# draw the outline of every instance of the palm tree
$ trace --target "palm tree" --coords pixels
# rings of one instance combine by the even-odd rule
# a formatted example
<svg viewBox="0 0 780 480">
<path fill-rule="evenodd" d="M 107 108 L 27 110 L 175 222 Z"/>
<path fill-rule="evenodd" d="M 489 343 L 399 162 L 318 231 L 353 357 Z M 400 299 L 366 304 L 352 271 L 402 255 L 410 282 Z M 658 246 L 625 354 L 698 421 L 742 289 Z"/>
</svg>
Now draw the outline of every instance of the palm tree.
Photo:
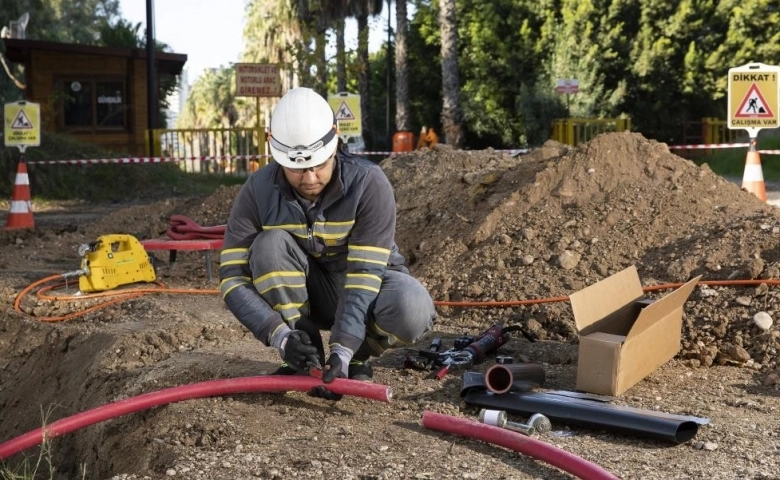
<svg viewBox="0 0 780 480">
<path fill-rule="evenodd" d="M 407 7 L 407 0 L 396 0 L 395 68 L 396 86 L 396 129 L 399 131 L 411 131 L 411 125 L 410 104 L 408 86 L 408 66 L 407 43 L 408 30 Z"/>
<path fill-rule="evenodd" d="M 336 40 L 336 88 L 337 92 L 342 92 L 347 90 L 347 72 L 346 65 L 347 59 L 346 54 L 345 27 L 346 19 L 355 15 L 355 8 L 356 0 L 331 0 L 325 2 L 328 10 L 327 16 L 334 31 Z"/>
<path fill-rule="evenodd" d="M 373 133 L 370 122 L 371 115 L 370 102 L 370 91 L 369 72 L 370 66 L 368 46 L 369 42 L 369 36 L 368 19 L 369 15 L 374 16 L 381 14 L 385 0 L 358 0 L 356 3 L 356 16 L 358 28 L 357 66 L 358 68 L 358 89 L 360 97 L 361 119 L 363 137 L 368 151 L 373 147 Z"/>
<path fill-rule="evenodd" d="M 459 95 L 460 86 L 458 60 L 458 42 L 456 12 L 456 0 L 440 0 L 438 19 L 440 23 L 443 103 L 441 117 L 445 143 L 456 148 L 462 148 L 464 143 L 463 116 Z"/>
<path fill-rule="evenodd" d="M 286 0 L 276 0 L 272 1 L 252 0 L 247 4 L 246 11 L 247 21 L 244 28 L 245 50 L 242 56 L 243 61 L 265 63 L 275 63 L 281 65 L 286 74 L 283 79 L 283 90 L 289 90 L 295 83 L 295 72 L 303 69 L 298 64 L 304 60 L 296 58 L 296 52 L 302 42 L 303 34 L 298 17 L 290 1 Z"/>
</svg>

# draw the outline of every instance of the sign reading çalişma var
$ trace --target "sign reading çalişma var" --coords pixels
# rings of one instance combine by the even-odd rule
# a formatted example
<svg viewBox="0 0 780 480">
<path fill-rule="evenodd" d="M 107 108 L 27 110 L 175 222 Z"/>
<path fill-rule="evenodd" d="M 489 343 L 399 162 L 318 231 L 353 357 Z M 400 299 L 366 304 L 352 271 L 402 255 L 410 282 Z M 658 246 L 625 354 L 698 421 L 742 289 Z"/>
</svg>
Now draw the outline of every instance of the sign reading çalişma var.
<svg viewBox="0 0 780 480">
<path fill-rule="evenodd" d="M 355 136 L 357 137 L 362 135 L 362 125 L 360 101 L 361 99 L 359 95 L 346 92 L 340 92 L 328 97 L 328 102 L 335 114 L 339 127 L 340 135 L 345 138 Z"/>
<path fill-rule="evenodd" d="M 759 63 L 753 63 L 730 69 L 728 75 L 728 127 L 732 129 L 746 129 L 750 131 L 756 131 L 763 128 L 775 128 L 780 126 L 780 118 L 778 110 L 778 102 L 780 98 L 780 67 L 767 65 Z"/>
<path fill-rule="evenodd" d="M 280 97 L 282 89 L 280 70 L 280 66 L 273 64 L 261 64 L 239 63 L 235 65 L 236 89 L 236 96 L 263 97 Z"/>
<path fill-rule="evenodd" d="M 4 105 L 4 136 L 5 146 L 15 146 L 19 147 L 40 146 L 40 105 L 37 103 L 20 101 L 18 102 L 8 103 Z"/>
</svg>

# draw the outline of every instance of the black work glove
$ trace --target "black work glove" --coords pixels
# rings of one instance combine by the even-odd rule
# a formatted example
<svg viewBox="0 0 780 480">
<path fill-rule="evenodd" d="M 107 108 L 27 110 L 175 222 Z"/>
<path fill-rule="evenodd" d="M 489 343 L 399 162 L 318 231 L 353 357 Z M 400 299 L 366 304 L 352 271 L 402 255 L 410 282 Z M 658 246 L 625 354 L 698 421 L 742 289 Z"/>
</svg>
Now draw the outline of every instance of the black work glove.
<svg viewBox="0 0 780 480">
<path fill-rule="evenodd" d="M 346 378 L 345 369 L 343 363 L 340 357 L 335 354 L 331 354 L 328 359 L 324 367 L 322 379 L 324 383 L 330 383 L 337 378 Z"/>
<path fill-rule="evenodd" d="M 288 365 L 297 371 L 302 371 L 306 369 L 308 365 L 319 363 L 317 348 L 312 343 L 309 337 L 305 332 L 298 330 L 292 330 L 288 336 L 284 345 L 282 358 Z"/>
<path fill-rule="evenodd" d="M 337 378 L 347 378 L 343 371 L 343 363 L 338 355 L 334 354 L 331 354 L 326 363 L 323 369 L 323 374 L 322 379 L 324 383 L 331 383 Z M 317 386 L 308 392 L 310 396 L 322 398 L 329 400 L 339 401 L 344 395 L 332 392 L 324 386 Z"/>
</svg>

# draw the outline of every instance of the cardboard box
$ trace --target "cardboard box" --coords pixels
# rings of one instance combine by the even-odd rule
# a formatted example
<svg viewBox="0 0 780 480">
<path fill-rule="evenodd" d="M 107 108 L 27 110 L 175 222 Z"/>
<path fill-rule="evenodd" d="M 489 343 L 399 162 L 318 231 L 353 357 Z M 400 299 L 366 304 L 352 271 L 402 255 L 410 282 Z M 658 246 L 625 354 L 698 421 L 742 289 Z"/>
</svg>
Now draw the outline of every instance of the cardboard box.
<svg viewBox="0 0 780 480">
<path fill-rule="evenodd" d="M 653 301 L 646 301 L 636 267 L 632 266 L 622 271 L 571 295 L 570 300 L 576 326 L 580 336 L 576 390 L 605 395 L 620 395 L 680 352 L 681 342 L 683 306 L 701 277 L 697 277 L 660 299 Z"/>
</svg>

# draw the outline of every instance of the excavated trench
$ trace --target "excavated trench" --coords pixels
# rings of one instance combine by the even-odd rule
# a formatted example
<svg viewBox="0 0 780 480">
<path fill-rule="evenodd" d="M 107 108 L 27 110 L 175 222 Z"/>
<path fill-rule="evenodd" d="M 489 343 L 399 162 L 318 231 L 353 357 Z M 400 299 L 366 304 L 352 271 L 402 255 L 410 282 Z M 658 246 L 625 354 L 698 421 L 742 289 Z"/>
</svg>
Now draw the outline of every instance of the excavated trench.
<svg viewBox="0 0 780 480">
<path fill-rule="evenodd" d="M 14 413 L 0 416 L 0 432 L 15 433 L 13 438 L 57 420 L 117 400 L 132 382 L 132 376 L 100 368 L 105 364 L 105 356 L 114 350 L 117 338 L 114 334 L 97 331 L 80 331 L 66 327 L 41 324 L 17 315 L 0 323 L 4 346 L 9 356 L 3 360 L 0 376 L 0 411 Z M 153 467 L 156 457 L 166 454 L 160 449 L 150 449 L 146 458 L 129 458 L 116 454 L 125 450 L 143 420 L 135 416 L 128 416 L 69 433 L 66 441 L 56 438 L 52 440 L 53 448 L 47 453 L 45 445 L 28 449 L 8 459 L 6 467 L 9 471 L 19 473 L 31 472 L 32 467 L 40 456 L 56 468 L 56 478 L 82 478 L 82 465 L 89 465 L 88 478 L 107 478 L 119 471 L 131 471 L 137 468 Z M 6 434 L 1 442 L 13 439 Z"/>
</svg>

